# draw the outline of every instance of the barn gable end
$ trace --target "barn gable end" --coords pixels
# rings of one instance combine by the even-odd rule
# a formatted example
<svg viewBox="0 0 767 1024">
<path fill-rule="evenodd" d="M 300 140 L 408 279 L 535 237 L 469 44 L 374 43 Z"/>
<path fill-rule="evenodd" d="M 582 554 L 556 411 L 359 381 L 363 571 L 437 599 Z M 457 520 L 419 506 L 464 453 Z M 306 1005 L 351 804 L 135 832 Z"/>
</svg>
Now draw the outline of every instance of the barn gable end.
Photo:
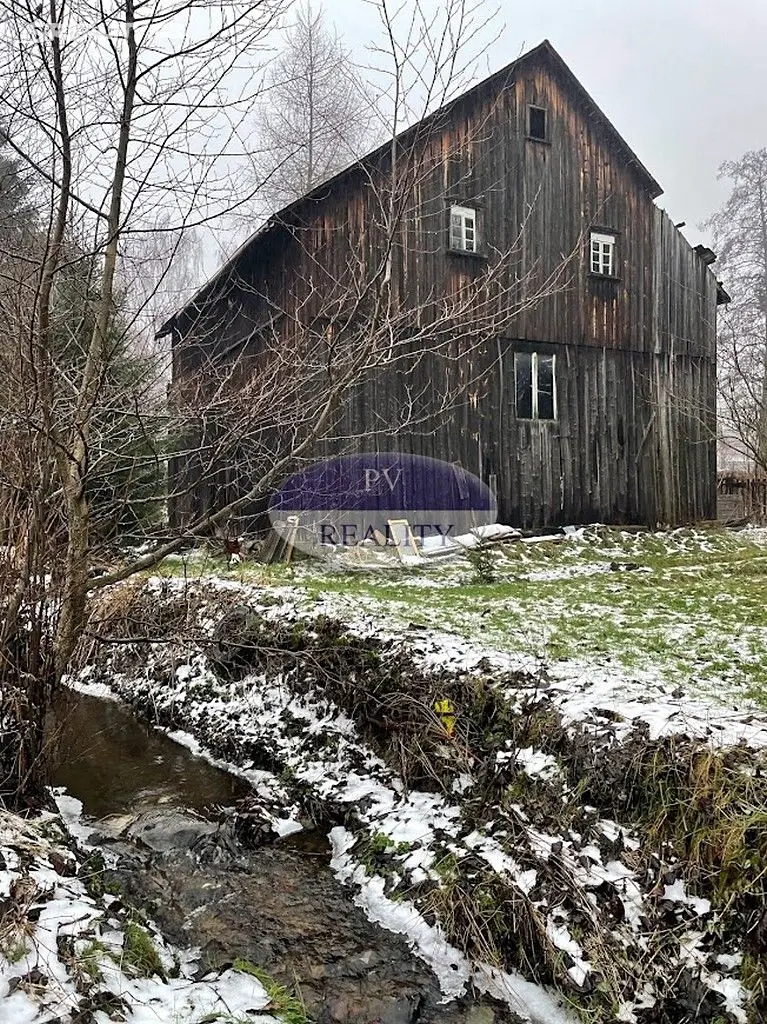
<svg viewBox="0 0 767 1024">
<path fill-rule="evenodd" d="M 717 282 L 710 268 L 654 202 L 661 189 L 548 43 L 544 43 L 399 138 L 398 155 L 407 180 L 400 226 L 389 265 L 391 301 L 405 323 L 410 311 L 415 331 L 438 318 L 442 302 L 454 302 L 495 266 L 498 303 L 514 310 L 513 317 L 497 309 L 498 329 L 465 342 L 459 331 L 449 359 L 426 354 L 414 366 L 405 391 L 402 374 L 380 366 L 350 389 L 331 434 L 314 448 L 317 456 L 350 450 L 398 449 L 459 463 L 496 489 L 501 521 L 527 527 L 584 521 L 674 523 L 713 517 L 715 505 L 715 353 Z M 251 349 L 255 360 L 266 330 L 286 346 L 300 344 L 301 330 L 333 329 L 358 287 L 349 266 L 378 266 L 381 186 L 391 175 L 390 146 L 382 148 L 273 217 L 164 329 L 175 337 L 174 387 L 213 353 L 223 360 Z M 387 428 L 416 391 L 422 398 L 417 427 L 393 435 Z M 177 522 L 200 507 L 200 497 L 175 503 Z M 226 481 L 209 502 L 232 496 Z"/>
</svg>

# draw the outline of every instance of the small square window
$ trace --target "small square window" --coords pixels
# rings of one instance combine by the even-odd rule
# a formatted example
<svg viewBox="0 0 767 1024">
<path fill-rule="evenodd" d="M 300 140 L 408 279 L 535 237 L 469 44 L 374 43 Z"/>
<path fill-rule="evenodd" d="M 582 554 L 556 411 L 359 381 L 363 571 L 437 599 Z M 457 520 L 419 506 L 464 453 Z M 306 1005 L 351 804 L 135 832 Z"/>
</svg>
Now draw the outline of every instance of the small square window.
<svg viewBox="0 0 767 1024">
<path fill-rule="evenodd" d="M 450 249 L 472 253 L 478 252 L 478 237 L 477 214 L 475 209 L 459 206 L 452 206 L 450 210 Z"/>
<path fill-rule="evenodd" d="M 538 141 L 548 141 L 547 126 L 547 109 L 535 106 L 528 106 L 528 138 Z"/>
<path fill-rule="evenodd" d="M 515 357 L 515 408 L 517 419 L 556 420 L 557 414 L 555 375 L 556 355 L 536 352 L 516 352 Z"/>
<path fill-rule="evenodd" d="M 596 232 L 591 232 L 590 239 L 590 267 L 591 273 L 603 276 L 616 277 L 616 239 L 615 235 Z"/>
</svg>

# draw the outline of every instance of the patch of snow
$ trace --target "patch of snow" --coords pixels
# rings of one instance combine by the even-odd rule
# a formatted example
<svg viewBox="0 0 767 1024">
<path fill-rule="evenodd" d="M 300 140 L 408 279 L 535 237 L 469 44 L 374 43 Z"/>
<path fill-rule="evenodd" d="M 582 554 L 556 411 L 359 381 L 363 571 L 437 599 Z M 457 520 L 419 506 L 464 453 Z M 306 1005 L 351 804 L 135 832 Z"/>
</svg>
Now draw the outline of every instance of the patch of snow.
<svg viewBox="0 0 767 1024">
<path fill-rule="evenodd" d="M 260 1013 L 269 1006 L 269 996 L 255 977 L 232 970 L 195 981 L 196 956 L 167 945 L 149 921 L 146 926 L 166 969 L 178 964 L 183 976 L 170 979 L 132 977 L 120 965 L 124 940 L 121 923 L 109 913 L 112 905 L 121 901 L 109 896 L 97 900 L 89 894 L 79 876 L 62 877 L 49 865 L 55 851 L 59 858 L 76 860 L 66 846 L 58 845 L 50 838 L 49 823 L 62 828 L 52 814 L 28 820 L 0 811 L 1 831 L 7 840 L 31 855 L 37 847 L 37 857 L 23 867 L 21 858 L 6 857 L 7 873 L 32 894 L 36 918 L 23 920 L 19 930 L 19 946 L 27 948 L 12 963 L 0 954 L 0 1024 L 51 1024 L 81 1015 L 81 995 L 73 975 L 71 958 L 60 953 L 62 938 L 74 940 L 75 957 L 87 948 L 89 960 L 100 974 L 92 980 L 96 991 L 105 989 L 125 999 L 123 1019 L 129 1024 L 198 1024 L 202 1018 L 215 1014 L 237 1017 L 258 1013 L 261 1024 L 278 1024 L 274 1017 Z M 56 796 L 68 817 L 76 824 L 79 817 L 79 802 L 60 793 Z M 34 970 L 46 980 L 41 984 L 28 984 L 25 980 Z M 106 1014 L 97 1010 L 94 1020 L 106 1022 Z"/>
<path fill-rule="evenodd" d="M 561 775 L 560 767 L 555 757 L 530 747 L 520 749 L 516 752 L 515 761 L 529 776 L 549 780 Z"/>
<path fill-rule="evenodd" d="M 534 887 L 537 880 L 537 873 L 534 869 L 524 870 L 505 852 L 497 841 L 476 830 L 463 838 L 464 845 L 476 853 L 500 875 L 514 882 L 521 891 L 527 896 Z"/>
<path fill-rule="evenodd" d="M 546 925 L 546 933 L 552 945 L 570 955 L 575 963 L 567 971 L 579 987 L 583 985 L 591 971 L 591 966 L 584 960 L 582 948 L 572 937 L 566 926 L 561 924 L 556 924 L 550 919 Z"/>
<path fill-rule="evenodd" d="M 58 787 L 51 790 L 54 801 L 61 816 L 70 834 L 77 839 L 81 847 L 86 850 L 94 848 L 89 842 L 94 830 L 83 822 L 83 805 L 80 800 L 67 793 L 63 787 Z"/>
<path fill-rule="evenodd" d="M 281 837 L 286 837 L 299 832 L 303 831 L 303 826 L 297 821 L 291 818 L 276 818 L 272 825 L 274 832 Z"/>
<path fill-rule="evenodd" d="M 555 995 L 521 977 L 481 964 L 471 966 L 464 955 L 447 941 L 440 928 L 429 926 L 411 902 L 405 900 L 391 901 L 383 894 L 384 880 L 377 876 L 367 877 L 363 866 L 356 863 L 348 853 L 356 841 L 353 834 L 340 826 L 332 829 L 330 835 L 333 851 L 331 865 L 341 879 L 354 885 L 356 889 L 355 902 L 364 909 L 369 919 L 396 933 L 405 935 L 418 955 L 429 965 L 439 980 L 445 998 L 456 998 L 462 995 L 471 981 L 480 990 L 506 1002 L 512 1010 L 534 1024 L 574 1024 L 574 1017 L 567 1013 Z"/>
<path fill-rule="evenodd" d="M 705 985 L 712 990 L 720 993 L 724 998 L 724 1006 L 740 1024 L 747 1024 L 748 1016 L 747 1010 L 748 992 L 737 978 L 723 977 L 721 973 L 709 970 L 707 966 L 708 954 L 703 944 L 704 936 L 703 932 L 687 932 L 680 941 L 680 950 L 683 957 Z"/>
<path fill-rule="evenodd" d="M 711 909 L 711 904 L 709 900 L 690 896 L 687 895 L 682 878 L 676 880 L 671 884 L 666 884 L 661 898 L 667 901 L 684 904 L 692 908 L 697 915 L 701 916 L 710 913 Z"/>
</svg>

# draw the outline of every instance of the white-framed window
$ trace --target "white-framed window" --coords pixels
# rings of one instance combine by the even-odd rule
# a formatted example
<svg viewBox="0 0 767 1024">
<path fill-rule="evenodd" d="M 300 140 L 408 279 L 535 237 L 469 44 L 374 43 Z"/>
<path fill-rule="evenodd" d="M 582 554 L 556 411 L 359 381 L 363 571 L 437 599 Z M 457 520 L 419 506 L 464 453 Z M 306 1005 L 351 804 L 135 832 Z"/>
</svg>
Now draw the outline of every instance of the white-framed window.
<svg viewBox="0 0 767 1024">
<path fill-rule="evenodd" d="M 592 273 L 611 277 L 616 276 L 616 235 L 592 231 L 590 237 L 590 269 Z"/>
<path fill-rule="evenodd" d="M 477 212 L 475 209 L 461 206 L 451 206 L 450 211 L 450 249 L 474 253 L 478 251 L 478 240 Z"/>
<path fill-rule="evenodd" d="M 556 355 L 536 352 L 515 352 L 515 410 L 517 419 L 540 420 L 557 420 L 556 380 Z"/>
</svg>

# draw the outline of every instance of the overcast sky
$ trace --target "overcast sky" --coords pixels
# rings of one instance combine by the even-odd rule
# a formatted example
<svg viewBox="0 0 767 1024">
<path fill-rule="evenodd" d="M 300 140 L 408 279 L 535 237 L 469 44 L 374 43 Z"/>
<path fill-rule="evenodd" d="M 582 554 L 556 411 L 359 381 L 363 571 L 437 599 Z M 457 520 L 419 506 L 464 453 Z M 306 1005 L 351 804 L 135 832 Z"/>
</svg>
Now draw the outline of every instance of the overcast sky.
<svg viewBox="0 0 767 1024">
<path fill-rule="evenodd" d="M 686 221 L 685 234 L 694 245 L 702 238 L 698 225 L 722 203 L 727 186 L 717 181 L 717 170 L 722 161 L 739 157 L 743 152 L 767 146 L 767 0 L 523 0 L 500 0 L 502 36 L 488 51 L 478 78 L 498 69 L 547 37 L 665 191 L 658 201 L 676 221 Z M 324 0 L 324 7 L 351 49 L 362 59 L 365 46 L 377 31 L 376 15 L 363 0 Z"/>
</svg>

